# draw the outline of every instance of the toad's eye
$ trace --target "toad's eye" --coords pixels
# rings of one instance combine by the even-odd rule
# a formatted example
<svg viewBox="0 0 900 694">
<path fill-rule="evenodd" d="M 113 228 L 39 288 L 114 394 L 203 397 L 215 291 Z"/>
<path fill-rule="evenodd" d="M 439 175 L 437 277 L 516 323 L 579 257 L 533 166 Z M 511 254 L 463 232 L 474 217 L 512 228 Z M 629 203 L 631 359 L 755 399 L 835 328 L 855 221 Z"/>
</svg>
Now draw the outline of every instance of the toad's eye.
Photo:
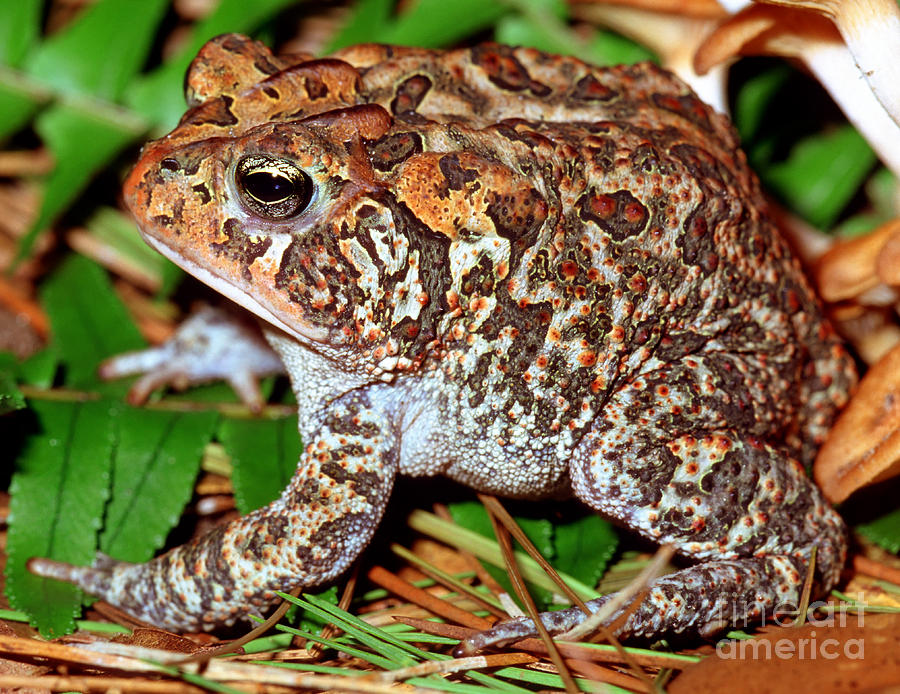
<svg viewBox="0 0 900 694">
<path fill-rule="evenodd" d="M 294 164 L 287 160 L 257 155 L 244 157 L 238 164 L 235 171 L 235 179 L 242 203 L 253 212 L 263 217 L 273 220 L 285 219 L 301 213 L 309 204 L 313 191 L 313 185 L 309 176 Z"/>
</svg>

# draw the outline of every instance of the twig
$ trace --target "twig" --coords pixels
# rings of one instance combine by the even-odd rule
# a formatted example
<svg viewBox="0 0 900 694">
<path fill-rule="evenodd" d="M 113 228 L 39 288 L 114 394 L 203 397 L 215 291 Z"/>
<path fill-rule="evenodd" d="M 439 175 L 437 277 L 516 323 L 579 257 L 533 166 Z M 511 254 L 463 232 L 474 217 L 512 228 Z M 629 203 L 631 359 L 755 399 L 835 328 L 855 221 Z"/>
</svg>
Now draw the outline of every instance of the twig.
<svg viewBox="0 0 900 694">
<path fill-rule="evenodd" d="M 47 316 L 38 304 L 29 298 L 20 290 L 4 277 L 0 277 L 0 304 L 6 307 L 11 311 L 24 317 L 33 330 L 43 339 L 47 339 L 49 332 L 49 324 Z"/>
<path fill-rule="evenodd" d="M 556 641 L 557 647 L 565 657 L 585 661 L 612 663 L 623 663 L 621 655 L 610 646 L 601 647 L 563 641 Z M 691 666 L 701 659 L 697 656 L 674 654 L 657 654 L 649 650 L 629 648 L 628 653 L 641 667 L 680 669 Z M 422 632 L 462 640 L 475 634 L 477 630 L 454 625 L 400 616 L 395 619 Z M 522 639 L 509 647 L 536 653 L 546 653 L 545 645 L 537 638 Z"/>
<path fill-rule="evenodd" d="M 650 692 L 654 690 L 653 682 L 647 675 L 630 657 L 621 645 L 611 629 L 607 628 L 604 624 L 605 619 L 598 621 L 593 618 L 591 612 L 587 607 L 564 582 L 556 571 L 540 554 L 521 529 L 516 522 L 495 497 L 479 494 L 481 500 L 493 517 L 498 518 L 511 533 L 513 533 L 528 553 L 548 574 L 555 583 L 560 586 L 569 598 L 573 599 L 586 616 L 585 622 L 595 622 L 591 630 L 599 630 L 604 638 L 612 644 L 635 673 L 636 678 L 644 684 Z M 539 632 L 543 638 L 543 631 L 538 627 Z M 553 659 L 553 650 L 548 653 Z M 637 609 L 635 604 L 631 609 Z M 536 627 L 539 621 L 535 621 Z"/>
<path fill-rule="evenodd" d="M 608 602 L 604 603 L 600 609 L 569 632 L 562 636 L 566 639 L 577 640 L 586 634 L 592 632 L 612 615 L 627 604 L 656 577 L 660 574 L 664 566 L 674 554 L 674 547 L 670 545 L 662 545 L 653 558 L 637 577 L 624 589 L 614 594 Z"/>
<path fill-rule="evenodd" d="M 109 691 L 132 692 L 140 692 L 152 694 L 201 694 L 207 690 L 177 680 L 163 681 L 155 681 L 139 678 L 96 676 L 68 676 L 52 675 L 32 676 L 0 675 L 0 689 L 5 691 L 21 688 L 37 691 L 65 691 L 88 692 L 92 691 L 105 692 Z"/>
<path fill-rule="evenodd" d="M 900 586 L 900 569 L 894 568 L 872 559 L 858 555 L 853 557 L 853 567 L 857 572 L 864 573 L 875 578 L 887 581 Z"/>
<path fill-rule="evenodd" d="M 505 619 L 507 615 L 500 604 L 493 598 L 479 592 L 469 585 L 424 561 L 402 546 L 395 543 L 390 546 L 394 553 L 414 565 L 418 569 L 439 583 L 450 589 L 467 595 L 490 611 L 499 618 Z"/>
<path fill-rule="evenodd" d="M 805 625 L 814 575 L 816 563 L 817 546 L 813 545 L 811 552 L 810 560 L 801 594 L 801 600 L 798 609 L 798 613 L 794 622 L 793 626 L 798 627 Z"/>
<path fill-rule="evenodd" d="M 495 534 L 501 546 L 509 575 L 517 594 L 525 605 L 528 613 L 548 651 L 550 657 L 556 667 L 566 690 L 570 694 L 578 694 L 579 690 L 568 668 L 541 619 L 533 599 L 528 591 L 514 558 L 510 534 L 500 522 L 490 506 L 486 505 Z"/>
<path fill-rule="evenodd" d="M 429 610 L 435 614 L 462 625 L 478 630 L 486 630 L 492 627 L 493 623 L 459 608 L 421 589 L 416 587 L 380 566 L 376 566 L 369 570 L 367 575 L 370 580 L 389 591 Z"/>
<path fill-rule="evenodd" d="M 577 671 L 585 677 L 593 681 L 606 683 L 644 694 L 648 694 L 654 690 L 644 681 L 620 671 L 597 665 L 588 661 L 568 659 L 567 663 L 572 669 Z"/>
<path fill-rule="evenodd" d="M 505 653 L 499 654 L 474 656 L 441 661 L 430 661 L 417 665 L 390 671 L 379 672 L 365 678 L 384 682 L 393 681 L 439 673 L 455 673 L 470 670 L 518 665 L 535 662 L 540 659 L 532 655 L 521 653 Z"/>
<path fill-rule="evenodd" d="M 499 596 L 507 593 L 486 569 L 474 554 L 462 547 L 457 547 L 456 549 L 467 563 L 475 572 L 480 582 L 489 589 L 492 594 Z M 443 504 L 434 504 L 434 514 L 438 517 L 450 523 L 454 522 L 452 517 L 447 507 Z"/>
<path fill-rule="evenodd" d="M 261 636 L 278 623 L 292 605 L 288 600 L 282 600 L 277 609 L 262 623 L 241 637 L 215 648 L 198 653 L 178 661 L 172 664 L 179 665 L 195 662 L 202 663 L 209 661 L 212 657 L 234 653 L 244 645 Z M 303 589 L 301 585 L 288 593 L 293 597 L 297 597 Z"/>
<path fill-rule="evenodd" d="M 584 602 L 567 584 L 558 573 L 541 554 L 497 498 L 489 495 L 479 494 L 479 499 L 485 506 L 506 528 L 513 536 L 520 545 L 541 567 L 560 589 L 570 602 L 578 607 L 587 615 L 592 614 Z"/>
</svg>

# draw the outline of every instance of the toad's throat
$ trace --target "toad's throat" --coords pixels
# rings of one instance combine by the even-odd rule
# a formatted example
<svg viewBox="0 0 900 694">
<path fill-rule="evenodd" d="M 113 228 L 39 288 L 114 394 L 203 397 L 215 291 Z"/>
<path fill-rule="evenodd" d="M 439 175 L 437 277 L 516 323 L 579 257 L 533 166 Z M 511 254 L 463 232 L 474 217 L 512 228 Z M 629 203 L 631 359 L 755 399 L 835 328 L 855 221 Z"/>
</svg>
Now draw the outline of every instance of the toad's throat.
<svg viewBox="0 0 900 694">
<path fill-rule="evenodd" d="M 304 344 L 328 342 L 328 329 L 302 322 L 294 321 L 286 322 L 271 309 L 237 286 L 203 266 L 195 263 L 189 258 L 169 246 L 141 228 L 141 234 L 146 243 L 187 272 L 223 295 L 275 327 L 294 337 Z"/>
</svg>

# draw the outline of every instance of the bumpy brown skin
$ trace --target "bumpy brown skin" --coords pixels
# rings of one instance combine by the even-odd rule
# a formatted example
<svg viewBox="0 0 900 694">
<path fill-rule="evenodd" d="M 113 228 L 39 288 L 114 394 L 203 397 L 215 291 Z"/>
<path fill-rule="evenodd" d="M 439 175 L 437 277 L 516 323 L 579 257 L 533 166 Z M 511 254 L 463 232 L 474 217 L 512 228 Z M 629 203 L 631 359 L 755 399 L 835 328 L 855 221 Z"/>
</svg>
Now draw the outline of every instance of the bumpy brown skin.
<svg viewBox="0 0 900 694">
<path fill-rule="evenodd" d="M 326 582 L 341 572 L 368 542 L 386 503 L 395 474 L 446 475 L 481 490 L 527 499 L 568 494 L 657 542 L 669 542 L 697 565 L 660 579 L 621 631 L 626 638 L 684 631 L 705 634 L 795 603 L 814 545 L 819 589 L 834 585 L 845 554 L 844 526 L 803 472 L 855 380 L 853 366 L 826 321 L 799 267 L 774 229 L 731 127 L 671 75 L 649 64 L 605 69 L 531 50 L 484 45 L 448 53 L 368 45 L 349 48 L 329 59 L 274 58 L 264 46 L 239 36 L 223 36 L 207 44 L 193 64 L 187 81 L 191 108 L 171 135 L 149 144 L 126 186 L 126 197 L 149 243 L 271 324 L 268 337 L 289 368 L 300 406 L 300 428 L 306 447 L 291 485 L 275 504 L 142 566 L 104 562 L 94 569 L 37 569 L 73 581 L 143 618 L 173 629 L 211 628 L 271 602 L 274 590 Z M 240 161 L 302 168 L 297 197 L 279 207 L 249 200 Z M 470 641 L 470 649 L 527 633 L 531 625 L 516 621 Z M 546 618 L 559 630 L 579 620 L 576 612 Z"/>
</svg>

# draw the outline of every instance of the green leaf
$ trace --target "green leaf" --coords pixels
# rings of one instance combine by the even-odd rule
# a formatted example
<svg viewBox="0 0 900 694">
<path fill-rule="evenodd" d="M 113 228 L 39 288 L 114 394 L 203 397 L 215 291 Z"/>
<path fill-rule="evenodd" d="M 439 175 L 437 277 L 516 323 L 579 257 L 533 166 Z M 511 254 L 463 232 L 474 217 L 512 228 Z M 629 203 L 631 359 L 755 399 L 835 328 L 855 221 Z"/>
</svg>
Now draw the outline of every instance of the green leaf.
<svg viewBox="0 0 900 694">
<path fill-rule="evenodd" d="M 21 378 L 21 382 L 42 388 L 50 388 L 59 362 L 57 350 L 52 345 L 34 354 L 21 363 L 18 368 L 18 372 Z"/>
<path fill-rule="evenodd" d="M 35 129 L 54 156 L 56 166 L 45 182 L 41 207 L 38 217 L 20 243 L 18 260 L 27 255 L 38 233 L 44 230 L 84 189 L 96 173 L 108 164 L 125 146 L 139 138 L 146 128 L 145 124 L 137 120 L 134 115 L 105 103 L 69 100 L 57 103 L 41 113 L 35 121 Z"/>
<path fill-rule="evenodd" d="M 543 23 L 532 17 L 527 17 L 520 15 L 509 15 L 499 19 L 496 23 L 494 37 L 496 41 L 510 45 L 531 47 L 547 52 L 575 55 L 577 51 L 573 49 L 579 46 L 584 47 L 583 41 L 572 34 L 569 29 L 553 16 L 548 17 L 551 23 Z"/>
<path fill-rule="evenodd" d="M 95 556 L 96 539 L 107 494 L 112 451 L 115 405 L 105 401 L 81 402 L 34 401 L 29 404 L 37 422 L 37 430 L 27 438 L 12 481 L 8 539 L 7 592 L 12 606 L 29 614 L 31 621 L 45 637 L 56 637 L 75 630 L 74 617 L 81 609 L 81 593 L 73 586 L 30 574 L 24 566 L 30 557 L 41 556 L 82 565 L 91 563 Z"/>
<path fill-rule="evenodd" d="M 586 40 L 553 15 L 549 14 L 545 17 L 512 15 L 501 18 L 497 23 L 495 31 L 495 39 L 501 43 L 528 46 L 547 52 L 573 56 L 595 65 L 630 64 L 645 60 L 651 60 L 655 58 L 651 52 L 629 39 L 608 31 L 595 31 L 591 40 Z"/>
<path fill-rule="evenodd" d="M 447 45 L 468 35 L 487 28 L 511 10 L 506 4 L 499 2 L 486 2 L 482 0 L 455 0 L 451 2 L 444 0 L 419 0 L 409 9 L 368 40 L 399 45 L 411 45 L 425 47 L 437 47 Z"/>
<path fill-rule="evenodd" d="M 793 71 L 785 64 L 777 64 L 751 77 L 741 87 L 736 96 L 733 117 L 733 121 L 740 135 L 742 142 L 750 143 L 759 136 L 766 118 L 767 114 L 771 114 L 776 97 L 780 91 L 787 86 Z"/>
<path fill-rule="evenodd" d="M 155 35 L 154 29 L 169 4 L 166 0 L 101 0 L 83 10 L 79 16 L 60 31 L 44 41 L 25 63 L 25 70 L 64 95 L 87 95 L 111 101 L 117 100 L 142 66 Z"/>
<path fill-rule="evenodd" d="M 331 40 L 323 52 L 327 54 L 348 46 L 373 40 L 372 36 L 377 36 L 383 32 L 395 3 L 394 0 L 360 0 L 352 6 L 349 18 L 341 29 Z"/>
<path fill-rule="evenodd" d="M 8 352 L 0 352 L 0 416 L 26 407 L 25 400 L 17 385 L 18 362 L 15 356 Z"/>
<path fill-rule="evenodd" d="M 454 521 L 460 525 L 475 531 L 493 540 L 494 536 L 493 528 L 486 510 L 479 501 L 465 501 L 451 504 L 450 509 Z M 554 558 L 555 550 L 552 542 L 553 534 L 553 525 L 547 518 L 526 516 L 517 513 L 514 518 L 542 555 L 549 560 Z"/>
<path fill-rule="evenodd" d="M 855 530 L 868 539 L 890 552 L 895 554 L 900 552 L 900 507 L 876 519 L 856 526 Z"/>
<path fill-rule="evenodd" d="M 22 129 L 42 106 L 50 101 L 51 97 L 50 92 L 30 82 L 20 73 L 0 67 L 0 138 L 4 138 Z"/>
<path fill-rule="evenodd" d="M 570 522 L 556 523 L 555 528 L 554 543 L 556 554 L 553 565 L 557 570 L 566 573 L 591 586 L 595 586 L 605 570 L 618 545 L 618 536 L 612 524 L 595 513 L 587 512 L 581 517 Z"/>
<path fill-rule="evenodd" d="M 11 66 L 18 66 L 25 57 L 39 35 L 43 0 L 16 0 L 0 3 L 0 63 Z"/>
<path fill-rule="evenodd" d="M 772 165 L 760 173 L 765 183 L 791 207 L 819 229 L 830 228 L 857 190 L 876 162 L 876 156 L 862 136 L 849 125 L 844 125 L 827 134 L 817 134 L 799 141 L 793 148 L 787 161 Z"/>
<path fill-rule="evenodd" d="M 41 298 L 50 321 L 54 342 L 66 367 L 65 385 L 78 388 L 98 385 L 97 366 L 102 359 L 126 351 L 140 348 L 146 345 L 114 291 L 105 272 L 93 262 L 81 256 L 71 255 L 41 288 Z M 123 384 L 106 385 L 114 392 L 120 392 L 125 388 Z"/>
<path fill-rule="evenodd" d="M 595 30 L 593 39 L 589 42 L 593 57 L 592 62 L 601 65 L 632 64 L 644 61 L 650 61 L 659 62 L 658 57 L 649 49 L 630 39 L 612 31 L 600 30 Z"/>
<path fill-rule="evenodd" d="M 219 428 L 218 437 L 232 461 L 233 469 L 232 478 L 237 508 L 243 514 L 262 507 L 277 498 L 282 490 L 286 488 L 296 468 L 302 449 L 296 418 L 291 417 L 272 420 L 266 419 L 224 419 Z"/>
<path fill-rule="evenodd" d="M 244 0 L 221 0 L 212 13 L 193 27 L 190 38 L 179 53 L 143 79 L 130 86 L 126 98 L 127 103 L 159 128 L 168 129 L 175 125 L 185 110 L 182 87 L 186 70 L 202 45 L 211 38 L 225 32 L 250 32 L 288 5 L 295 4 L 296 0 L 257 0 L 248 3 Z"/>
<path fill-rule="evenodd" d="M 466 501 L 450 504 L 449 509 L 453 520 L 459 525 L 490 539 L 495 539 L 493 528 L 486 510 L 479 501 Z M 555 549 L 552 543 L 553 527 L 550 521 L 544 518 L 526 517 L 514 514 L 516 521 L 544 558 L 553 563 Z M 516 596 L 508 575 L 505 570 L 486 562 L 481 563 L 492 576 L 512 596 Z M 531 584 L 530 590 L 539 608 L 548 606 L 552 597 L 549 591 Z"/>
<path fill-rule="evenodd" d="M 100 539 L 100 550 L 118 559 L 135 562 L 147 561 L 164 543 L 168 532 L 174 527 L 191 496 L 194 482 L 198 473 L 204 447 L 212 437 L 219 416 L 214 412 L 171 412 L 124 407 L 121 415 L 119 437 L 115 453 L 111 499 L 107 509 L 106 524 Z"/>
<path fill-rule="evenodd" d="M 4 415 L 17 410 L 26 408 L 24 397 L 18 388 L 15 380 L 10 372 L 0 367 L 0 415 Z"/>
<path fill-rule="evenodd" d="M 878 226 L 892 220 L 895 216 L 895 199 L 898 188 L 898 178 L 889 169 L 882 167 L 875 172 L 866 182 L 864 188 L 866 196 L 870 204 L 857 214 L 843 220 L 835 230 L 835 234 L 845 239 L 863 235 L 873 230 Z"/>
</svg>

